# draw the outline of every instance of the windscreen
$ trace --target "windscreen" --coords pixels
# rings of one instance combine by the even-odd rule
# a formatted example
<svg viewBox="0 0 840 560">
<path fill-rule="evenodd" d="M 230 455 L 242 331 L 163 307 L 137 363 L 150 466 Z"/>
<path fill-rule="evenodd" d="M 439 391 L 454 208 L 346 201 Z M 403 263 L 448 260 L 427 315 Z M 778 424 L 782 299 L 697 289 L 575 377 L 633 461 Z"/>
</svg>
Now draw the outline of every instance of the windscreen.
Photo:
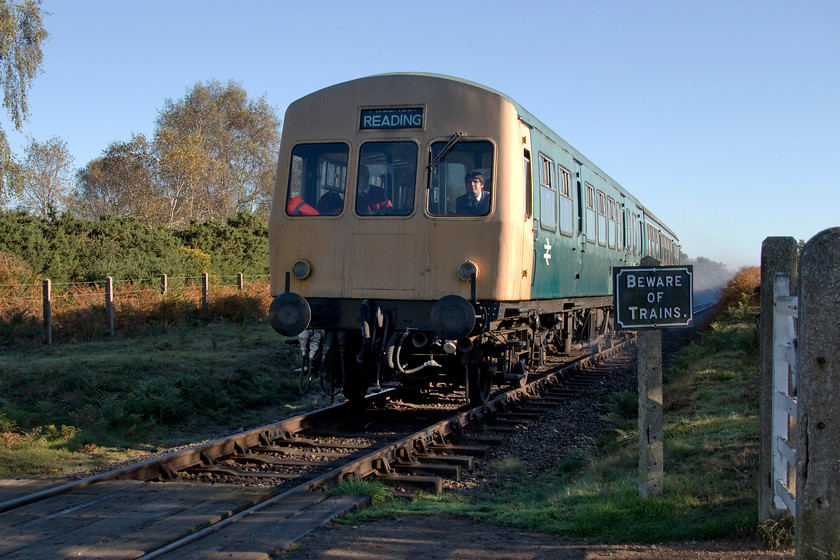
<svg viewBox="0 0 840 560">
<path fill-rule="evenodd" d="M 489 141 L 462 141 L 452 145 L 446 142 L 437 142 L 432 145 L 432 161 L 437 160 L 448 146 L 449 150 L 435 166 L 432 172 L 430 191 L 428 197 L 428 213 L 434 216 L 448 216 L 465 215 L 480 216 L 490 214 L 493 191 L 493 147 Z"/>
<path fill-rule="evenodd" d="M 362 145 L 356 183 L 357 187 L 355 208 L 359 215 L 373 215 L 405 216 L 413 213 L 417 172 L 417 143 L 405 142 L 368 142 Z"/>
<path fill-rule="evenodd" d="M 327 143 L 325 144 L 302 144 L 295 146 L 292 152 L 286 207 L 286 213 L 290 216 L 331 216 L 340 214 L 343 210 L 346 196 L 346 187 L 349 146 L 342 143 Z"/>
</svg>

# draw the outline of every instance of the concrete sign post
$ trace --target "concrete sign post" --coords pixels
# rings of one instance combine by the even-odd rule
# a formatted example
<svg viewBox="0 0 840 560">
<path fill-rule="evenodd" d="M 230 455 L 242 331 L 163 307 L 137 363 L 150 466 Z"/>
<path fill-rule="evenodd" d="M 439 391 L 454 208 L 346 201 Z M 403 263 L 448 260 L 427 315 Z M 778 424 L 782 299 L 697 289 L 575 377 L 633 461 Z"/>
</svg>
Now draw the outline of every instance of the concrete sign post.
<svg viewBox="0 0 840 560">
<path fill-rule="evenodd" d="M 644 498 L 661 495 L 663 491 L 664 479 L 664 430 L 662 378 L 662 335 L 660 330 L 646 330 L 638 333 L 638 396 L 639 450 L 639 495 Z"/>
<path fill-rule="evenodd" d="M 639 433 L 639 492 L 642 497 L 662 495 L 664 480 L 664 445 L 662 375 L 662 342 L 661 327 L 688 327 L 693 321 L 693 270 L 691 266 L 661 267 L 656 259 L 645 257 L 639 267 L 620 267 L 614 269 L 614 302 L 616 329 L 638 329 L 638 395 Z"/>
</svg>

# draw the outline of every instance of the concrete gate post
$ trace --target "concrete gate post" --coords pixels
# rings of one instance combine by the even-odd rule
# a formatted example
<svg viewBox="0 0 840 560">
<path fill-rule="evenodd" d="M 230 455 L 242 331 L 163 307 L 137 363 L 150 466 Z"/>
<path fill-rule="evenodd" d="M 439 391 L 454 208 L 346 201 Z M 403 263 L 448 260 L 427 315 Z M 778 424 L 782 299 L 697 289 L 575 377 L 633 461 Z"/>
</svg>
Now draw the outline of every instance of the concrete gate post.
<svg viewBox="0 0 840 560">
<path fill-rule="evenodd" d="M 768 237 L 763 241 L 761 256 L 760 313 L 760 369 L 759 392 L 760 407 L 758 520 L 759 524 L 769 519 L 780 517 L 785 512 L 774 506 L 773 457 L 772 405 L 773 375 L 773 331 L 774 285 L 776 273 L 786 273 L 790 275 L 792 288 L 797 285 L 797 241 L 792 237 Z"/>
<path fill-rule="evenodd" d="M 798 390 L 796 510 L 796 559 L 840 558 L 840 448 L 840 323 L 840 226 L 822 231 L 811 239 L 803 248 L 800 261 L 798 341 L 796 355 L 798 378 Z"/>
</svg>

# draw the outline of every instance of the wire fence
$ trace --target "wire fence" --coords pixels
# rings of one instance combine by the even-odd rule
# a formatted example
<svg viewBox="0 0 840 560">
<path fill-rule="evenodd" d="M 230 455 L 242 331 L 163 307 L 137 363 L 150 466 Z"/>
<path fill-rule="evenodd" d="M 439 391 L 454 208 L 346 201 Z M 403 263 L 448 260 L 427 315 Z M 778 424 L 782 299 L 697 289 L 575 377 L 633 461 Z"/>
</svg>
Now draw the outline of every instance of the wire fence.
<svg viewBox="0 0 840 560">
<path fill-rule="evenodd" d="M 100 281 L 53 284 L 48 278 L 37 284 L 0 284 L 0 346 L 25 346 L 84 341 L 121 337 L 141 336 L 180 324 L 224 320 L 235 322 L 261 321 L 266 318 L 270 300 L 268 276 L 246 276 L 241 273 L 235 276 L 167 277 L 115 281 L 109 277 Z"/>
</svg>

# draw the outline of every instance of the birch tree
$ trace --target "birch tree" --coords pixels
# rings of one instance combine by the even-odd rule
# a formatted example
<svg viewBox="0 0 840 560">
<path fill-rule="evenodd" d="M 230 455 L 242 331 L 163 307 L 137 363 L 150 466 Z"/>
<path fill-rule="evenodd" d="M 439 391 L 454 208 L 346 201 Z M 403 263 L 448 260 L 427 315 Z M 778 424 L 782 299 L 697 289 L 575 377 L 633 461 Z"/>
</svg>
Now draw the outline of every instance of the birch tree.
<svg viewBox="0 0 840 560">
<path fill-rule="evenodd" d="M 72 189 L 74 159 L 70 153 L 66 143 L 57 136 L 43 142 L 31 139 L 25 150 L 25 157 L 18 170 L 20 183 L 22 206 L 38 217 L 51 221 L 58 213 L 66 208 Z"/>
<path fill-rule="evenodd" d="M 34 78 L 40 70 L 43 57 L 41 45 L 49 36 L 43 26 L 40 0 L 0 0 L 0 79 L 3 91 L 3 105 L 15 130 L 20 131 L 29 114 L 28 95 L 29 88 Z M 0 202 L 8 200 L 10 196 L 20 191 L 18 168 L 8 142 L 6 131 L 0 126 Z"/>
</svg>

